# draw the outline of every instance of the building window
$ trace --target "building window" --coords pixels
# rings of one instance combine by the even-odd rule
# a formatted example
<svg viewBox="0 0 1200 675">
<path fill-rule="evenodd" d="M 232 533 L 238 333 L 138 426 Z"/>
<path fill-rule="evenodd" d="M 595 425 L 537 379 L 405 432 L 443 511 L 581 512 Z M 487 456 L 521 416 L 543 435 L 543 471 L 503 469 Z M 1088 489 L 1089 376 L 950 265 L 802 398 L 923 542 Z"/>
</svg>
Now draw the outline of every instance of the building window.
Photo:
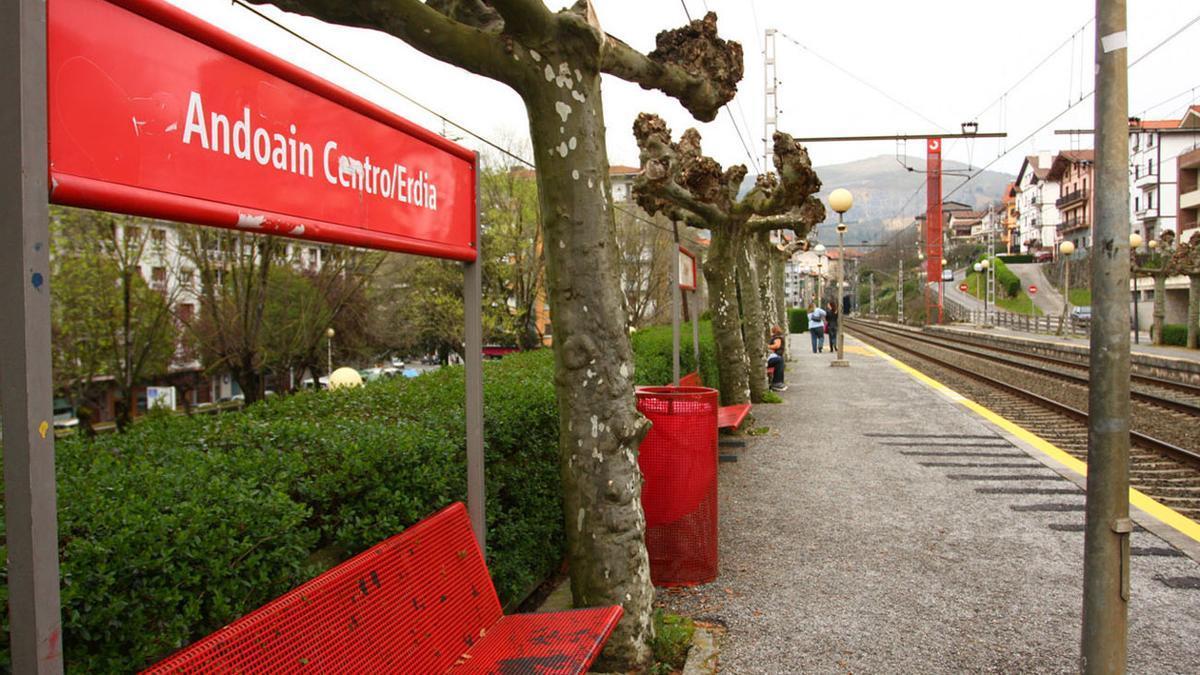
<svg viewBox="0 0 1200 675">
<path fill-rule="evenodd" d="M 190 290 L 193 286 L 194 280 L 194 271 L 190 268 L 182 268 L 179 273 L 179 284 L 182 288 Z"/>
<path fill-rule="evenodd" d="M 1154 175 L 1154 160 L 1149 158 L 1148 163 L 1148 170 L 1147 175 Z"/>
<path fill-rule="evenodd" d="M 1134 204 L 1134 208 L 1135 212 L 1139 211 L 1141 210 L 1140 205 L 1140 198 L 1136 196 L 1135 197 Z"/>
<path fill-rule="evenodd" d="M 177 308 L 177 314 L 179 319 L 182 323 L 187 324 L 191 322 L 194 316 L 195 310 L 194 304 L 190 303 L 179 304 Z"/>
<path fill-rule="evenodd" d="M 165 250 L 166 231 L 160 228 L 156 228 L 151 231 L 151 238 L 152 245 L 155 251 L 160 253 Z"/>
</svg>

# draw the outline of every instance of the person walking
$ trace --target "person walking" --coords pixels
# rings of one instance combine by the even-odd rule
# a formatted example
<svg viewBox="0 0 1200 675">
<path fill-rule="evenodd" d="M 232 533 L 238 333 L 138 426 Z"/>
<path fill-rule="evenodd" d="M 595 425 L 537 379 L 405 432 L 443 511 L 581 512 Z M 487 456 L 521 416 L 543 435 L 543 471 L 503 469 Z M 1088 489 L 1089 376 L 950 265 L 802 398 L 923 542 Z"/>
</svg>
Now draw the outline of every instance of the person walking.
<svg viewBox="0 0 1200 675">
<path fill-rule="evenodd" d="M 840 314 L 836 301 L 830 301 L 827 305 L 826 315 L 827 331 L 829 338 L 829 346 L 831 352 L 836 352 L 837 336 L 839 328 L 839 320 Z"/>
<path fill-rule="evenodd" d="M 813 353 L 818 353 L 823 349 L 825 330 L 824 326 L 825 322 L 826 314 L 824 310 L 812 303 L 808 305 L 808 323 L 812 346 Z"/>
<path fill-rule="evenodd" d="M 770 386 L 771 390 L 779 392 L 786 391 L 787 387 L 784 381 L 784 360 L 782 356 L 784 347 L 784 334 L 781 327 L 774 324 L 771 329 L 771 338 L 768 345 L 769 355 L 767 361 L 767 368 L 773 368 L 772 379 Z"/>
</svg>

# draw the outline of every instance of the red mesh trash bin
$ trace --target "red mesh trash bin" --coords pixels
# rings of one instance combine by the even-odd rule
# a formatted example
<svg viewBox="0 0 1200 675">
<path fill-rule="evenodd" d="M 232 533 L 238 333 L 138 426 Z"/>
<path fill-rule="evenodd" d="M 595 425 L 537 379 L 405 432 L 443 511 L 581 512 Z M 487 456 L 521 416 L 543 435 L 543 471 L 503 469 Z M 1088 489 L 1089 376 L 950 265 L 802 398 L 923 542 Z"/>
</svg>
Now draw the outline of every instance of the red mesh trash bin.
<svg viewBox="0 0 1200 675">
<path fill-rule="evenodd" d="M 640 445 L 639 464 L 644 477 L 642 500 L 646 518 L 646 544 L 649 554 L 652 583 L 659 586 L 695 585 L 715 580 L 718 568 L 717 497 L 717 427 L 718 391 L 703 387 L 648 387 L 637 390 L 638 410 L 654 424 Z"/>
</svg>

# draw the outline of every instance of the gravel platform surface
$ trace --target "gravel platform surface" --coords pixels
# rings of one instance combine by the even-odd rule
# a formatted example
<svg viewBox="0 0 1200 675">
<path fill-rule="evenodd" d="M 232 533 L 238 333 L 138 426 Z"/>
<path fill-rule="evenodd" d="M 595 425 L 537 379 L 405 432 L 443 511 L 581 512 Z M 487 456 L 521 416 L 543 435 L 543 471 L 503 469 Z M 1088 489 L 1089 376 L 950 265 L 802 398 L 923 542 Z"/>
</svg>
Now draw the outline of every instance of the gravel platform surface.
<svg viewBox="0 0 1200 675">
<path fill-rule="evenodd" d="M 722 673 L 870 672 L 1076 672 L 1082 591 L 1083 496 L 1073 484 L 1034 460 L 989 423 L 846 339 L 850 369 L 829 368 L 830 353 L 811 354 L 807 335 L 795 335 L 784 404 L 755 406 L 756 424 L 771 427 L 769 435 L 749 438 L 738 462 L 720 465 L 720 576 L 714 584 L 688 589 L 659 589 L 659 605 L 728 626 L 720 657 Z M 1133 563 L 1129 670 L 1140 673 L 1200 673 L 1200 565 L 1140 527 L 1132 539 Z"/>
</svg>

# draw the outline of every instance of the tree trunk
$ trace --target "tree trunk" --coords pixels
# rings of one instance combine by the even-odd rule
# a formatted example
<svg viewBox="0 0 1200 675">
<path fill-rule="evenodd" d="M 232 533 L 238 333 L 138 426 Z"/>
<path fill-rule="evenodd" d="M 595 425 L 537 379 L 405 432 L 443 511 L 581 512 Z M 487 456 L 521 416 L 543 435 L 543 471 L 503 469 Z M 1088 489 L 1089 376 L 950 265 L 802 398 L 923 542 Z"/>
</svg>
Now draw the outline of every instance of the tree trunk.
<svg viewBox="0 0 1200 675">
<path fill-rule="evenodd" d="M 718 371 L 718 384 L 722 405 L 744 403 L 750 400 L 749 382 L 747 377 L 748 363 L 741 327 L 741 319 L 737 294 L 737 239 L 718 229 L 714 229 L 708 254 L 703 264 L 704 276 L 708 287 L 714 345 Z"/>
<path fill-rule="evenodd" d="M 1198 346 L 1198 331 L 1200 331 L 1200 274 L 1191 274 L 1189 278 L 1188 311 L 1187 340 L 1187 347 L 1195 350 Z"/>
<path fill-rule="evenodd" d="M 1161 345 L 1164 343 L 1163 338 L 1163 328 L 1165 317 L 1165 303 L 1166 283 L 1167 275 L 1160 272 L 1153 275 L 1154 281 L 1153 328 L 1152 342 L 1156 345 Z"/>
<path fill-rule="evenodd" d="M 648 659 L 653 630 L 651 618 L 653 592 L 644 540 L 645 520 L 641 504 L 642 477 L 637 462 L 637 447 L 650 425 L 637 411 L 633 394 L 633 363 L 617 257 L 614 217 L 609 207 L 610 184 L 597 64 L 553 53 L 546 61 L 573 75 L 571 85 L 561 86 L 551 80 L 524 93 L 532 141 L 538 161 L 537 181 L 545 245 L 546 278 L 553 318 L 564 508 L 573 599 L 577 607 L 619 604 L 626 610 L 597 668 L 627 669 Z"/>
<path fill-rule="evenodd" d="M 739 242 L 737 263 L 738 281 L 741 289 L 742 315 L 742 326 L 748 365 L 748 379 L 751 403 L 761 403 L 767 390 L 765 370 L 767 329 L 758 272 L 754 238 L 741 236 Z"/>
</svg>

